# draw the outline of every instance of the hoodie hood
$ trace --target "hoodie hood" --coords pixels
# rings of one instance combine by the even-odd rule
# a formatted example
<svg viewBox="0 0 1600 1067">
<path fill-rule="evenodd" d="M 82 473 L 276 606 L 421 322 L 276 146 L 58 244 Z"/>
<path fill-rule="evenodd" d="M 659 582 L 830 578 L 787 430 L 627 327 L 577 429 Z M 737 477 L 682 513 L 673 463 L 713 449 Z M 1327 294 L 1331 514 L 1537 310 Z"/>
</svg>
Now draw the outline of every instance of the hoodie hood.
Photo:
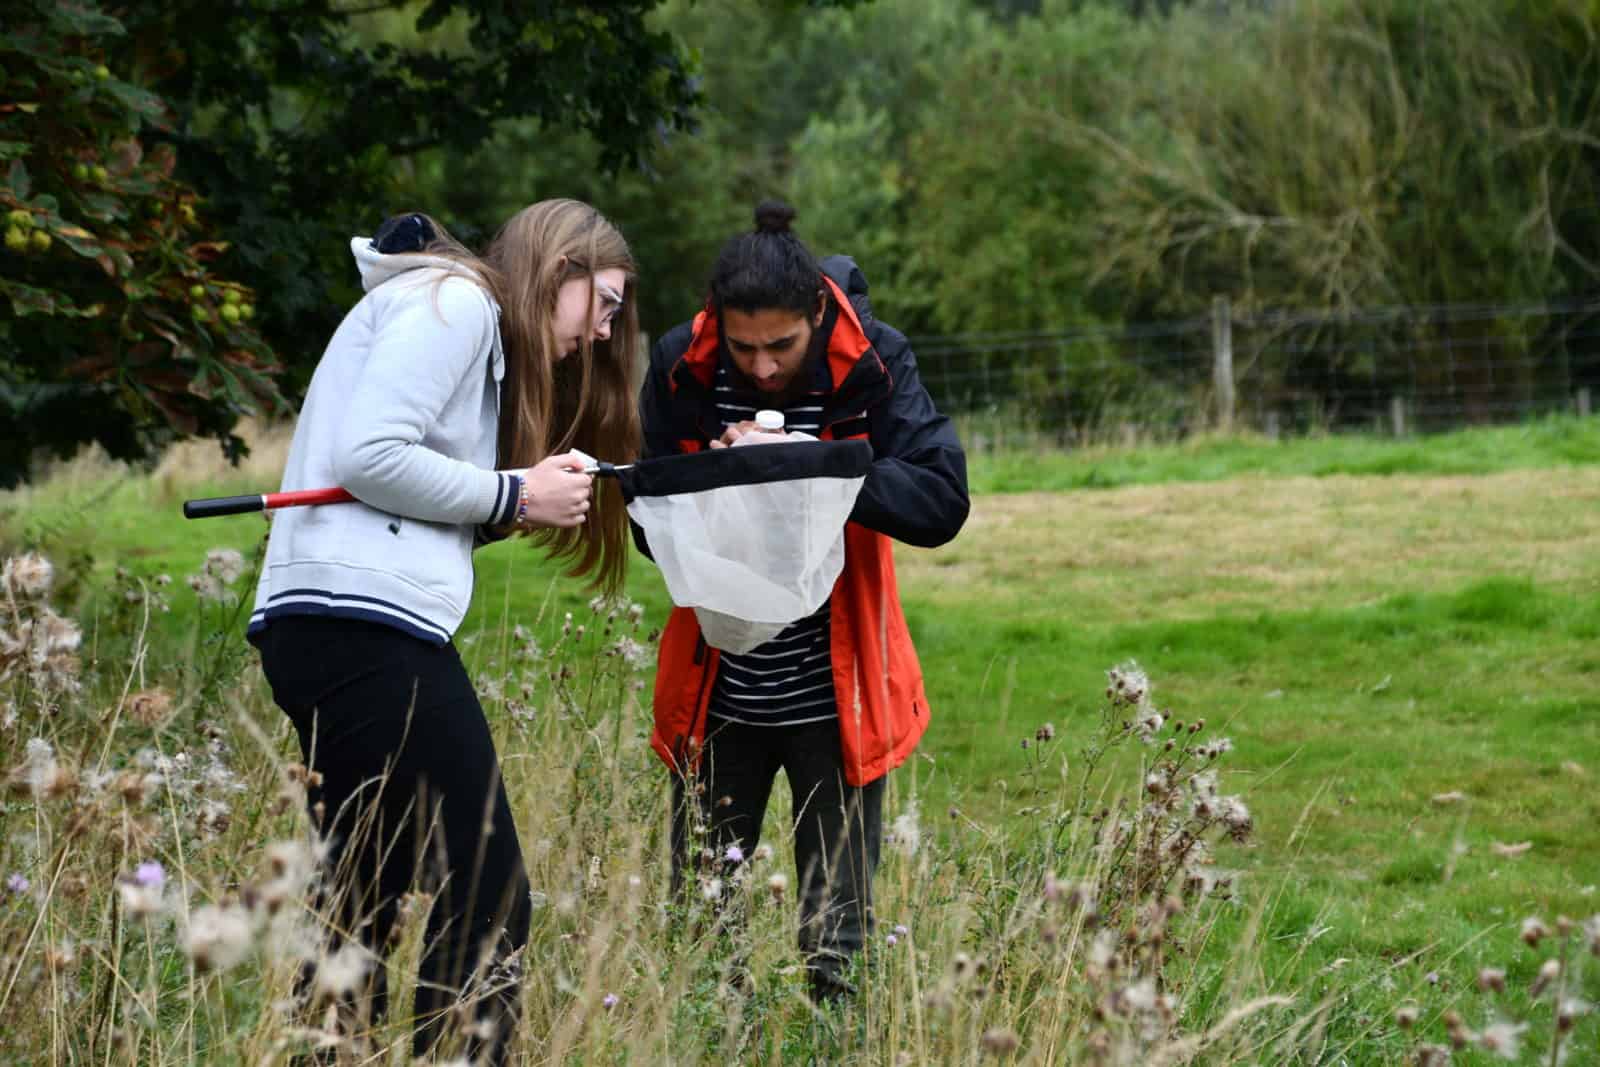
<svg viewBox="0 0 1600 1067">
<path fill-rule="evenodd" d="M 473 278 L 473 272 L 461 264 L 447 258 L 420 253 L 382 253 L 377 250 L 368 236 L 351 237 L 350 246 L 362 280 L 364 292 L 368 292 L 404 273 L 420 269 L 439 269 Z"/>
<path fill-rule="evenodd" d="M 852 257 L 840 254 L 827 256 L 819 262 L 819 267 L 824 275 L 834 282 L 843 293 L 855 311 L 863 329 L 869 329 L 875 320 L 868 298 L 868 285 L 864 275 Z"/>
<path fill-rule="evenodd" d="M 371 238 L 356 235 L 350 239 L 351 250 L 361 276 L 364 292 L 370 293 L 380 286 L 404 274 L 419 270 L 439 270 L 477 280 L 477 275 L 471 269 L 451 259 L 420 253 L 381 253 L 374 247 Z M 503 344 L 498 327 L 494 332 L 491 366 L 494 379 L 498 382 L 502 380 L 505 372 Z M 490 306 L 497 322 L 500 314 L 500 307 L 488 290 L 483 288 L 482 293 Z"/>
</svg>

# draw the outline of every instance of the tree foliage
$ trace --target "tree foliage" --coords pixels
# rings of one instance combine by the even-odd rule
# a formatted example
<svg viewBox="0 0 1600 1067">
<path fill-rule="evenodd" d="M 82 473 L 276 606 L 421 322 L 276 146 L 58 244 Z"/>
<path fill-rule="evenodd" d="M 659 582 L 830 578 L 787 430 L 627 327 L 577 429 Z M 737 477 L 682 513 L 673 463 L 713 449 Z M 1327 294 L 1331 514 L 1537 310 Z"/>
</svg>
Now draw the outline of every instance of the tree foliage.
<svg viewBox="0 0 1600 1067">
<path fill-rule="evenodd" d="M 592 136 L 534 121 L 509 122 L 476 154 L 426 153 L 402 179 L 401 201 L 433 205 L 457 222 L 496 217 L 530 196 L 574 195 L 597 204 L 621 225 L 642 265 L 641 321 L 656 334 L 698 310 L 711 264 L 723 239 L 750 226 L 754 205 L 766 195 L 788 196 L 800 211 L 796 229 L 819 254 L 841 252 L 858 256 L 867 268 L 874 298 L 914 325 L 922 323 L 916 258 L 928 221 L 906 217 L 906 197 L 919 167 L 906 146 L 929 101 L 946 91 L 947 64 L 971 42 L 988 34 L 989 19 L 968 0 L 880 0 L 859 4 L 763 5 L 744 0 L 667 0 L 655 17 L 657 26 L 694 50 L 705 102 L 694 128 L 673 133 L 650 154 L 647 167 L 608 174 Z"/>
<path fill-rule="evenodd" d="M 176 110 L 180 169 L 204 190 L 236 250 L 245 277 L 274 288 L 264 307 L 264 327 L 275 345 L 303 367 L 312 362 L 354 291 L 346 248 L 349 235 L 372 227 L 389 213 L 419 207 L 394 203 L 396 179 L 420 152 L 465 156 L 489 139 L 497 125 L 525 118 L 558 130 L 587 133 L 596 147 L 597 165 L 608 170 L 639 161 L 661 137 L 689 126 L 699 99 L 688 57 L 679 45 L 644 19 L 658 0 L 622 0 L 597 6 L 542 0 L 508 5 L 501 0 L 397 0 L 359 5 L 275 0 L 218 4 L 205 0 L 136 5 L 128 14 L 129 30 L 145 45 L 144 64 Z M 481 237 L 504 217 L 471 219 L 467 237 Z M 513 197 L 519 207 L 537 197 Z"/>
<path fill-rule="evenodd" d="M 357 294 L 347 239 L 396 210 L 397 178 L 418 153 L 469 154 L 501 123 L 521 118 L 589 135 L 597 167 L 612 169 L 637 161 L 660 139 L 689 126 L 699 98 L 686 50 L 644 19 L 658 0 L 621 0 L 603 5 L 477 0 L 343 4 L 322 0 L 242 0 L 122 5 L 91 0 L 22 0 L 9 10 L 0 44 L 0 137 L 10 180 L 5 196 L 27 247 L 8 250 L 0 377 L 9 411 L 4 480 L 16 481 L 40 446 L 62 451 L 96 438 L 121 457 L 144 456 L 173 434 L 208 433 L 239 449 L 231 430 L 240 414 L 276 403 L 274 350 L 287 366 L 291 392 L 312 368 L 338 318 Z M 88 281 L 94 262 L 110 277 L 116 302 Z M 222 317 L 245 305 L 260 313 L 249 323 Z M 501 219 L 476 219 L 478 235 Z"/>
<path fill-rule="evenodd" d="M 586 131 L 532 117 L 505 122 L 479 152 L 423 151 L 400 173 L 396 202 L 430 207 L 469 227 L 486 226 L 538 195 L 576 195 L 598 204 L 623 226 L 643 266 L 641 322 L 657 333 L 696 310 L 719 242 L 749 225 L 751 207 L 764 196 L 785 195 L 800 211 L 797 230 L 818 253 L 848 252 L 863 264 L 879 314 L 912 335 L 1044 335 L 1087 326 L 1098 339 L 1073 344 L 1069 358 L 1021 340 L 922 347 L 939 380 L 993 380 L 1032 402 L 1060 403 L 1061 386 L 1035 364 L 1068 365 L 1080 399 L 1096 377 L 1129 395 L 1185 394 L 1206 380 L 1189 365 L 1173 383 L 1154 382 L 1110 336 L 1126 323 L 1203 315 L 1220 295 L 1246 316 L 1288 309 L 1545 301 L 1593 293 L 1600 256 L 1596 146 L 1600 144 L 1600 5 L 1594 0 L 1317 0 L 1192 0 L 1170 3 L 1081 0 L 1002 5 L 971 0 L 878 0 L 857 5 L 759 5 L 746 0 L 666 0 L 651 25 L 691 48 L 705 98 L 697 126 L 670 131 L 641 168 L 607 171 L 602 143 Z M 1489 344 L 1524 363 L 1567 359 L 1563 339 L 1523 337 L 1516 325 L 1488 320 L 1462 341 Z M 1293 375 L 1293 358 L 1276 349 L 1252 364 L 1269 382 Z M 1350 338 L 1350 351 L 1378 352 L 1391 338 Z"/>
<path fill-rule="evenodd" d="M 0 97 L 0 208 L 5 214 L 5 251 L 0 270 L 0 485 L 11 486 L 24 477 L 36 448 L 67 455 L 85 440 L 99 440 L 115 457 L 138 458 L 174 434 L 212 434 L 237 451 L 231 430 L 239 415 L 282 406 L 273 376 L 279 367 L 253 325 L 256 292 L 216 268 L 227 247 L 198 213 L 195 188 L 174 177 L 175 153 L 169 142 L 150 143 L 170 127 L 171 114 L 158 97 L 122 77 L 122 24 L 86 6 L 41 1 L 8 26 L 0 45 L 4 90 Z"/>
<path fill-rule="evenodd" d="M 1330 307 L 1540 300 L 1600 283 L 1594 231 L 1600 140 L 1600 40 L 1589 0 L 1542 3 L 1440 3 L 1421 0 L 1345 0 L 1229 22 L 1242 46 L 1220 56 L 1215 21 L 1188 15 L 1152 39 L 1137 69 L 1193 74 L 1123 80 L 1115 107 L 1095 115 L 1034 108 L 1030 115 L 1059 151 L 1099 159 L 1104 173 L 1087 202 L 1102 236 L 1095 244 L 1094 279 L 1127 289 L 1131 299 L 1164 313 L 1196 312 L 1220 292 L 1248 305 Z M 1149 138 L 1140 119 L 1160 115 L 1159 137 Z"/>
<path fill-rule="evenodd" d="M 260 337 L 283 358 L 292 394 L 356 292 L 346 240 L 394 211 L 428 209 L 473 241 L 531 200 L 570 195 L 596 203 L 623 227 L 642 265 L 641 322 L 656 333 L 694 313 L 720 241 L 747 226 L 758 199 L 781 194 L 799 207 L 798 231 L 818 252 L 855 254 L 870 280 L 878 313 L 915 337 L 960 334 L 1027 336 L 1087 326 L 1111 338 L 1125 323 L 1198 316 L 1220 295 L 1248 316 L 1290 309 L 1582 300 L 1600 290 L 1600 0 L 789 0 L 624 0 L 607 6 L 491 0 L 234 0 L 220 5 L 183 1 L 118 9 L 125 35 L 62 37 L 62 56 L 115 68 L 108 82 L 62 88 L 59 99 L 134 109 L 144 167 L 170 168 L 163 193 L 198 217 L 178 228 L 206 278 L 228 277 L 258 295 Z M 22 158 L 34 188 L 69 204 L 59 185 L 83 152 L 116 173 L 120 135 L 97 127 L 59 149 L 39 147 L 40 115 L 4 111 L 6 160 Z M 1562 338 L 1527 337 L 1489 315 L 1475 330 L 1492 350 L 1583 366 Z M 29 314 L 24 334 L 13 304 L 10 345 L 49 318 L 55 355 L 93 350 L 94 320 Z M 61 246 L 47 256 L 12 254 L 2 275 L 74 262 Z M 983 370 L 1020 368 L 1037 354 L 1010 342 L 983 358 Z M 1084 366 L 1129 362 L 1113 341 L 1094 341 Z M 8 75 L 32 72 L 36 48 L 5 52 Z M 943 357 L 953 373 L 978 357 L 951 341 Z M 1291 357 L 1267 353 L 1269 377 L 1292 375 Z M 200 433 L 231 424 L 233 408 L 219 408 Z M 62 222 L 102 232 L 64 206 Z M 66 169 L 38 164 L 28 151 L 66 160 Z M 28 102 L 7 81 L 6 103 Z"/>
</svg>

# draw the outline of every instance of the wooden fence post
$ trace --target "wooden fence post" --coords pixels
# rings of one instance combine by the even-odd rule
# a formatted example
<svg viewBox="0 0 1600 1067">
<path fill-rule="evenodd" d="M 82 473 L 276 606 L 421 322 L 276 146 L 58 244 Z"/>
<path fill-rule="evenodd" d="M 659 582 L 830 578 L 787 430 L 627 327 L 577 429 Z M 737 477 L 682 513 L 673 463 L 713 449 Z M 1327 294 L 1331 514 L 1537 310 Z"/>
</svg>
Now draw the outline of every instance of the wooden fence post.
<svg viewBox="0 0 1600 1067">
<path fill-rule="evenodd" d="M 1586 385 L 1577 389 L 1576 400 L 1577 415 L 1587 418 L 1592 412 L 1591 388 Z"/>
<path fill-rule="evenodd" d="M 1226 432 L 1231 430 L 1235 413 L 1235 387 L 1233 375 L 1233 364 L 1230 303 L 1225 296 L 1214 297 L 1212 309 L 1213 379 L 1217 402 L 1217 415 L 1219 428 Z"/>
<path fill-rule="evenodd" d="M 1403 396 L 1396 394 L 1390 399 L 1390 421 L 1394 437 L 1403 437 L 1406 433 L 1406 402 Z"/>
</svg>

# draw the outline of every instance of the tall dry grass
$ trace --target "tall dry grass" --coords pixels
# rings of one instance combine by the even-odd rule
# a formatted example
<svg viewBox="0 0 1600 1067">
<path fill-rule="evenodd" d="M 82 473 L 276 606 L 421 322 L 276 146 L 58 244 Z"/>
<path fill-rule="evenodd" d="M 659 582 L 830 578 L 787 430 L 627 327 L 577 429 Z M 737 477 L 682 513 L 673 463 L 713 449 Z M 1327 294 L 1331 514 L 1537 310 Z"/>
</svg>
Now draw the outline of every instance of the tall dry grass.
<svg viewBox="0 0 1600 1067">
<path fill-rule="evenodd" d="M 1135 665 L 1110 670 L 1099 723 L 1070 739 L 1036 718 L 1019 739 L 1014 812 L 924 811 L 915 759 L 892 779 L 884 856 L 876 882 L 876 930 L 853 975 L 858 995 L 821 1011 L 808 1002 L 796 931 L 788 810 L 779 803 L 772 850 L 709 865 L 674 899 L 666 875 L 668 777 L 648 749 L 644 683 L 654 646 L 631 605 L 594 600 L 589 615 L 494 627 L 462 640 L 496 731 L 532 882 L 533 928 L 523 961 L 515 1061 L 525 1063 L 1190 1063 L 1319 1063 L 1330 1053 L 1323 1028 L 1331 1001 L 1273 988 L 1256 962 L 1257 916 L 1268 895 L 1239 893 L 1228 870 L 1231 851 L 1252 832 L 1249 807 L 1225 788 L 1229 743 L 1200 721 L 1171 722 Z M 107 593 L 123 606 L 89 636 L 51 607 L 53 567 L 32 554 L 5 563 L 0 641 L 0 746 L 9 788 L 0 853 L 0 1055 L 15 1063 L 282 1064 L 312 1052 L 334 1063 L 408 1063 L 411 1027 L 405 1015 L 430 898 L 410 895 L 387 971 L 397 1010 L 354 1028 L 327 1009 L 364 980 L 372 959 L 330 949 L 317 901 L 320 849 L 304 809 L 308 773 L 236 630 L 249 561 L 218 551 L 185 581 L 158 588 L 126 575 Z M 1556 1055 L 1588 1007 L 1578 998 L 1584 950 L 1600 949 L 1600 921 L 1523 931 L 1560 947 L 1542 976 Z M 152 638 L 151 615 L 164 607 L 193 614 L 195 629 L 233 637 L 170 648 Z M 1426 1020 L 1459 1044 L 1503 1049 L 1529 1039 L 1517 1022 L 1470 1032 L 1460 1020 Z M 1413 1055 L 1430 1063 L 1449 1046 L 1418 1042 Z M 1402 1011 L 1373 1032 L 1420 1024 Z"/>
</svg>

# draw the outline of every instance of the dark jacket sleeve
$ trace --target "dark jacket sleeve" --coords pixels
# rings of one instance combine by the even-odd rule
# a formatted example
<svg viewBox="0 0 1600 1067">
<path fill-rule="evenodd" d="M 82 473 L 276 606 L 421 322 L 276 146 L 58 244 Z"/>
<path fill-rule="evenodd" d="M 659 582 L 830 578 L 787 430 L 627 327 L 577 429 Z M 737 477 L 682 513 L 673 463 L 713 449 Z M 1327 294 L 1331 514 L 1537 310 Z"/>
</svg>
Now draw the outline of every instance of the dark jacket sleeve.
<svg viewBox="0 0 1600 1067">
<path fill-rule="evenodd" d="M 851 515 L 851 520 L 903 542 L 920 547 L 935 547 L 953 539 L 963 526 L 970 509 L 965 456 L 951 420 L 936 409 L 918 374 L 915 358 L 905 337 L 885 327 L 876 346 L 893 382 L 889 396 L 868 411 L 869 439 L 876 456 Z"/>
<path fill-rule="evenodd" d="M 640 415 L 643 433 L 643 446 L 641 458 L 650 458 L 679 452 L 671 409 L 671 391 L 668 375 L 676 354 L 672 348 L 682 348 L 681 327 L 656 340 L 652 346 L 639 400 Z M 643 556 L 654 560 L 641 526 L 629 519 L 635 545 Z"/>
<path fill-rule="evenodd" d="M 668 374 L 687 345 L 686 329 L 679 327 L 658 338 L 652 346 L 639 400 L 643 437 L 642 458 L 651 458 L 678 453 L 679 447 L 672 407 L 673 400 Z"/>
</svg>

